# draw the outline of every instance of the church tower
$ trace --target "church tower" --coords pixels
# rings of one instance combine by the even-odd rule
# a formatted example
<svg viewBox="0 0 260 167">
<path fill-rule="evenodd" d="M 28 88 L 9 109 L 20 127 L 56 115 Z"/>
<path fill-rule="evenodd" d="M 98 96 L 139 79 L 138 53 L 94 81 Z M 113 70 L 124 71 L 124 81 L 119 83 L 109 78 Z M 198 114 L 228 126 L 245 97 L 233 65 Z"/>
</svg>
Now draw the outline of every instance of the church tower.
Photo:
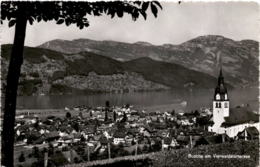
<svg viewBox="0 0 260 167">
<path fill-rule="evenodd" d="M 221 124 L 225 121 L 224 118 L 225 117 L 229 117 L 229 100 L 227 90 L 225 86 L 224 79 L 222 72 L 222 68 L 221 67 L 218 79 L 218 82 L 216 87 L 215 90 L 213 102 L 213 119 L 214 123 L 212 131 L 214 131 L 218 133 L 218 128 L 220 131 L 220 128 Z"/>
</svg>

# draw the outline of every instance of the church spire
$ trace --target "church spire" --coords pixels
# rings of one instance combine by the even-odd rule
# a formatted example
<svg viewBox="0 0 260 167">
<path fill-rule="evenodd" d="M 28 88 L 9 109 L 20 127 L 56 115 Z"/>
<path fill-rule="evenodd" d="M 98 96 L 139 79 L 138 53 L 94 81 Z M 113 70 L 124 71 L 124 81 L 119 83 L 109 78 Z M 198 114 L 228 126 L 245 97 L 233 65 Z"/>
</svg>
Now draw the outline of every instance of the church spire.
<svg viewBox="0 0 260 167">
<path fill-rule="evenodd" d="M 218 86 L 221 86 L 219 85 L 224 84 L 224 78 L 222 72 L 222 66 L 221 66 L 219 75 L 218 80 Z"/>
<path fill-rule="evenodd" d="M 225 86 L 223 74 L 222 69 L 222 68 L 221 66 L 218 78 L 218 83 L 215 89 L 215 93 L 214 95 L 216 100 L 217 95 L 220 96 L 220 100 L 228 99 L 224 97 L 227 96 L 227 90 Z"/>
</svg>

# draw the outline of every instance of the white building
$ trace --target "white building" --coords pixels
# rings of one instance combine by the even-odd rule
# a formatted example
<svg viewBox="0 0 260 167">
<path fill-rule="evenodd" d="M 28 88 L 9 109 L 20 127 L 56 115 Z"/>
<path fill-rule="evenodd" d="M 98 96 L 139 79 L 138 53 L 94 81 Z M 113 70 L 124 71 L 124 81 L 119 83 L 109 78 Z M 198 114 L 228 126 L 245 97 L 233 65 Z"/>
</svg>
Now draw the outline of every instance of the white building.
<svg viewBox="0 0 260 167">
<path fill-rule="evenodd" d="M 208 131 L 217 133 L 218 134 L 222 134 L 226 133 L 229 137 L 235 137 L 238 133 L 239 132 L 243 131 L 246 127 L 255 126 L 259 132 L 260 128 L 259 117 L 257 114 L 253 113 L 250 107 L 249 106 L 243 107 L 230 108 L 230 104 L 226 87 L 225 88 L 224 78 L 222 74 L 222 69 L 221 69 L 219 74 L 217 88 L 216 86 L 213 102 L 213 120 L 214 124 L 208 128 Z"/>
</svg>

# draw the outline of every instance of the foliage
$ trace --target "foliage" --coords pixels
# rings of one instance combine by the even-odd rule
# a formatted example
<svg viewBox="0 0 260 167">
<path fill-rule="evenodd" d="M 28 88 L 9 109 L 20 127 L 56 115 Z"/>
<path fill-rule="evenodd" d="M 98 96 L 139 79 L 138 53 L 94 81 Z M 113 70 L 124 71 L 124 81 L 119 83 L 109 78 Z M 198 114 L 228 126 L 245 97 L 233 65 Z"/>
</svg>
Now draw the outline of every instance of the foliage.
<svg viewBox="0 0 260 167">
<path fill-rule="evenodd" d="M 148 154 L 144 154 L 136 156 L 128 156 L 117 158 L 111 160 L 105 159 L 107 160 L 95 161 L 86 164 L 82 163 L 83 164 L 68 165 L 68 167 L 85 167 L 89 166 L 96 167 L 100 167 L 107 166 L 105 167 L 123 166 L 127 167 L 140 166 L 148 166 L 159 167 L 163 166 L 168 167 L 196 167 L 228 166 L 233 167 L 239 166 L 240 167 L 258 166 L 259 162 L 259 154 L 258 149 L 259 141 L 255 140 L 256 141 L 237 141 L 233 143 L 227 143 L 212 145 L 208 145 L 195 148 L 191 149 L 181 149 L 166 151 L 162 151 L 154 153 Z M 251 157 L 248 159 L 236 159 L 206 158 L 201 159 L 197 158 L 188 158 L 188 154 L 197 155 L 211 155 L 215 154 L 220 155 L 248 155 Z"/>
<path fill-rule="evenodd" d="M 50 89 L 50 93 L 52 94 L 67 93 L 71 92 L 72 90 L 72 88 L 65 85 L 59 84 L 52 84 Z"/>
<path fill-rule="evenodd" d="M 56 153 L 54 156 L 51 156 L 51 159 L 56 166 L 62 166 L 68 163 L 68 161 L 67 160 L 61 152 Z"/>
<path fill-rule="evenodd" d="M 125 112 L 123 114 L 123 119 L 120 121 L 125 122 L 127 121 L 127 116 Z"/>
<path fill-rule="evenodd" d="M 135 21 L 141 14 L 145 20 L 147 17 L 146 11 L 150 5 L 152 13 L 157 18 L 158 8 L 162 8 L 160 4 L 156 1 L 148 2 L 143 2 L 137 1 L 133 2 L 119 1 L 104 2 L 100 1 L 94 2 L 63 2 L 59 1 L 51 2 L 22 2 L 24 3 L 6 1 L 1 3 L 1 9 L 2 7 L 1 16 L 1 20 L 9 20 L 9 27 L 15 26 L 17 14 L 19 14 L 17 10 L 19 5 L 25 10 L 24 15 L 31 25 L 35 22 L 45 21 L 50 21 L 54 20 L 58 24 L 65 24 L 68 26 L 71 24 L 76 24 L 77 27 L 81 29 L 89 26 L 89 22 L 87 18 L 88 15 L 100 16 L 104 14 L 108 15 L 112 18 L 116 15 L 119 17 L 123 17 L 124 13 L 130 14 Z"/>
<path fill-rule="evenodd" d="M 105 114 L 105 116 L 104 121 L 107 122 L 108 120 L 108 111 L 106 109 Z"/>
<path fill-rule="evenodd" d="M 210 117 L 208 116 L 205 116 L 201 117 L 197 117 L 196 122 L 197 125 L 201 126 L 210 125 L 211 124 L 210 119 Z"/>
<path fill-rule="evenodd" d="M 39 78 L 39 73 L 35 72 L 31 72 L 33 73 L 30 73 L 30 77 L 31 76 L 35 78 Z"/>
<path fill-rule="evenodd" d="M 94 71 L 95 73 L 105 75 L 110 75 L 114 74 L 123 73 L 124 70 L 123 69 L 121 66 L 120 62 L 117 61 L 110 58 L 92 53 L 88 52 L 85 52 L 80 54 L 84 56 L 84 59 L 77 59 L 73 61 L 66 60 L 67 67 L 66 68 L 66 75 L 83 75 L 87 76 L 90 72 Z M 96 63 L 99 62 L 98 64 Z"/>
<path fill-rule="evenodd" d="M 113 112 L 113 119 L 115 122 L 117 118 L 117 114 L 114 110 Z"/>
<path fill-rule="evenodd" d="M 200 167 L 201 166 L 205 167 L 218 166 L 238 166 L 242 167 L 247 166 L 255 166 L 259 163 L 258 160 L 259 155 L 258 150 L 259 141 L 238 141 L 233 143 L 226 143 L 214 145 L 208 145 L 199 147 L 192 149 L 184 149 L 168 151 L 160 152 L 156 154 L 152 158 L 154 167 L 165 166 L 169 167 L 180 166 L 185 167 L 192 166 L 196 166 Z M 213 156 L 213 154 L 222 155 L 248 155 L 251 157 L 246 159 L 232 158 L 227 158 L 223 159 L 219 158 L 189 158 L 187 154 L 196 155 L 209 155 Z"/>
<path fill-rule="evenodd" d="M 41 79 L 33 79 L 29 80 L 24 80 L 19 83 L 21 87 L 21 94 L 26 95 L 31 95 L 37 91 L 37 90 L 36 86 L 38 85 L 42 85 L 42 83 Z"/>
<path fill-rule="evenodd" d="M 105 107 L 108 109 L 110 106 L 110 102 L 108 101 L 105 102 Z"/>
<path fill-rule="evenodd" d="M 66 113 L 66 118 L 69 119 L 67 118 L 71 118 L 71 113 L 69 112 Z"/>
<path fill-rule="evenodd" d="M 51 156 L 54 154 L 54 148 L 53 144 L 49 143 L 48 151 L 48 155 Z"/>
<path fill-rule="evenodd" d="M 18 160 L 20 162 L 24 162 L 25 161 L 25 157 L 23 152 L 22 152 L 19 157 Z"/>
<path fill-rule="evenodd" d="M 52 76 L 51 79 L 53 81 L 60 79 L 63 79 L 65 76 L 65 72 L 63 71 L 55 71 Z"/>
<path fill-rule="evenodd" d="M 72 128 L 77 132 L 79 131 L 79 124 L 80 123 L 76 122 L 72 124 Z"/>
<path fill-rule="evenodd" d="M 32 150 L 32 154 L 35 158 L 39 158 L 40 154 L 39 153 L 39 148 L 35 146 L 34 146 Z"/>
<path fill-rule="evenodd" d="M 75 157 L 74 159 L 74 163 L 80 163 L 81 162 L 78 157 Z"/>
<path fill-rule="evenodd" d="M 125 70 L 134 72 L 142 74 L 146 80 L 148 80 L 168 86 L 174 88 L 180 88 L 180 85 L 184 85 L 187 83 L 191 82 L 195 83 L 194 87 L 212 88 L 215 83 L 216 83 L 216 79 L 214 77 L 210 76 L 207 74 L 185 68 L 182 66 L 177 64 L 157 61 L 147 57 L 142 57 L 144 58 L 140 58 L 125 62 L 124 65 Z"/>
</svg>

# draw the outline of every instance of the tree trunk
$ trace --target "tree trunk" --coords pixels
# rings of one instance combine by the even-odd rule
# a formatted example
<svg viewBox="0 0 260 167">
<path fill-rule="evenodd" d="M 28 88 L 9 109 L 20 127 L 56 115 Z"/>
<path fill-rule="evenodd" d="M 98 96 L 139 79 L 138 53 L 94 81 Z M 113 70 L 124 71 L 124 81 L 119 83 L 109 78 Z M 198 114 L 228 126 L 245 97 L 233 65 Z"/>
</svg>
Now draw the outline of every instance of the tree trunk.
<svg viewBox="0 0 260 167">
<path fill-rule="evenodd" d="M 16 20 L 15 35 L 10 59 L 8 72 L 7 77 L 7 83 L 5 97 L 5 102 L 3 111 L 4 111 L 3 125 L 2 138 L 2 154 L 1 152 L 2 160 L 2 165 L 5 166 L 9 167 L 13 167 L 14 161 L 13 162 L 14 144 L 14 131 L 15 119 L 16 107 L 16 103 L 18 84 L 19 79 L 21 70 L 21 66 L 23 62 L 23 57 L 24 43 L 26 30 L 26 26 L 27 20 L 24 14 L 22 13 L 24 12 L 22 8 L 23 7 L 19 8 L 18 9 L 17 13 L 18 12 Z"/>
</svg>

